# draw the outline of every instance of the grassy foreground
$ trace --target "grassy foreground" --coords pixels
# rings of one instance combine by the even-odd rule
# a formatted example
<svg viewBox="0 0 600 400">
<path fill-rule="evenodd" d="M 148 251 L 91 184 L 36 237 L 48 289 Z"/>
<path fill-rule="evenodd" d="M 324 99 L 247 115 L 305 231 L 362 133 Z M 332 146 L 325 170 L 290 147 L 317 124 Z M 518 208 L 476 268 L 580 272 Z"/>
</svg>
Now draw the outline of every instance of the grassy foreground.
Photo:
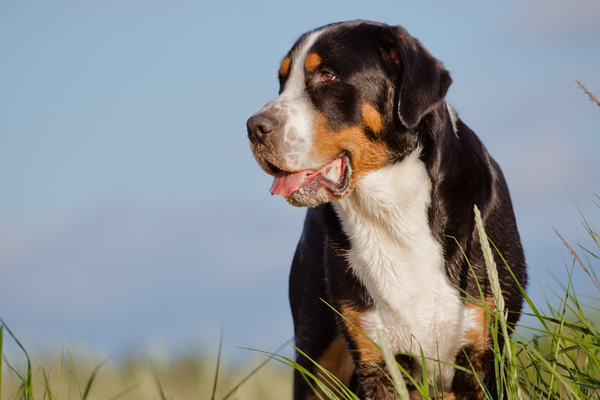
<svg viewBox="0 0 600 400">
<path fill-rule="evenodd" d="M 209 399 L 213 400 L 242 399 L 284 400 L 291 398 L 291 368 L 299 369 L 308 381 L 320 389 L 318 397 L 322 399 L 359 399 L 323 368 L 314 375 L 303 369 L 292 360 L 274 353 L 263 353 L 291 367 L 287 369 L 279 363 L 261 363 L 243 368 L 226 368 L 219 360 L 185 359 L 159 362 L 132 360 L 114 364 L 108 360 L 94 362 L 88 358 L 79 358 L 66 347 L 56 356 L 30 359 L 27 351 L 4 323 L 0 320 L 0 350 L 6 340 L 13 340 L 23 353 L 26 364 L 12 365 L 4 354 L 0 369 L 0 400 L 62 399 L 101 400 L 132 399 Z M 531 311 L 528 326 L 520 325 L 510 337 L 513 327 L 507 326 L 503 299 L 498 285 L 496 268 L 492 254 L 496 251 L 491 240 L 481 240 L 497 309 L 488 309 L 486 303 L 482 301 L 491 327 L 497 380 L 502 391 L 495 395 L 507 399 L 588 399 L 600 400 L 600 332 L 595 318 L 600 314 L 598 298 L 587 299 L 587 306 L 577 297 L 571 279 L 574 268 L 583 268 L 598 287 L 593 270 L 584 263 L 579 255 L 564 239 L 559 237 L 572 257 L 565 260 L 568 278 L 559 292 L 552 291 L 544 304 L 536 304 L 523 292 Z M 423 399 L 436 399 L 442 396 L 431 382 L 412 380 L 395 361 L 383 338 L 371 338 L 384 355 L 391 380 L 396 388 L 398 399 L 408 400 L 405 382 L 411 380 L 421 393 Z M 596 247 L 579 249 L 587 259 L 600 260 L 600 233 L 584 219 L 584 227 Z M 482 238 L 486 238 L 478 211 L 475 206 L 475 218 Z M 500 336 L 509 337 L 502 348 L 497 344 Z M 323 385 L 322 380 L 329 380 L 329 385 Z"/>
</svg>

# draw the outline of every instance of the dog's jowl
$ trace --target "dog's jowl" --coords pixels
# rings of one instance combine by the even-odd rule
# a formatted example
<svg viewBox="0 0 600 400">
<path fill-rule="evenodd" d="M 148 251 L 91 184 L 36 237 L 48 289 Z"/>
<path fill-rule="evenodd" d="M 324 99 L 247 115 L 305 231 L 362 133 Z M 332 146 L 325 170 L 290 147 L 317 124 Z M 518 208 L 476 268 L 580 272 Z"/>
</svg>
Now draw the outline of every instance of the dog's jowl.
<svg viewBox="0 0 600 400">
<path fill-rule="evenodd" d="M 525 263 L 508 189 L 501 170 L 472 130 L 468 128 L 444 99 L 452 80 L 447 69 L 401 27 L 362 21 L 331 24 L 301 36 L 282 61 L 279 69 L 280 95 L 247 120 L 248 135 L 255 158 L 264 171 L 275 177 L 270 192 L 285 197 L 293 206 L 310 206 L 290 273 L 290 300 L 295 327 L 296 345 L 311 358 L 330 371 L 362 399 L 392 399 L 395 392 L 386 372 L 383 356 L 363 333 L 376 342 L 384 336 L 399 364 L 417 380 L 427 379 L 450 399 L 485 399 L 479 380 L 497 397 L 490 328 L 483 303 L 491 310 L 495 306 L 473 218 L 474 204 L 481 210 L 485 228 L 521 285 L 526 285 Z M 504 261 L 495 255 L 510 324 L 517 322 L 523 297 Z M 296 372 L 294 399 L 317 398 L 305 380 Z M 333 387 L 309 359 L 299 354 L 298 362 Z M 407 378 L 407 385 L 413 399 L 419 396 Z M 474 370 L 478 376 L 463 371 Z"/>
</svg>

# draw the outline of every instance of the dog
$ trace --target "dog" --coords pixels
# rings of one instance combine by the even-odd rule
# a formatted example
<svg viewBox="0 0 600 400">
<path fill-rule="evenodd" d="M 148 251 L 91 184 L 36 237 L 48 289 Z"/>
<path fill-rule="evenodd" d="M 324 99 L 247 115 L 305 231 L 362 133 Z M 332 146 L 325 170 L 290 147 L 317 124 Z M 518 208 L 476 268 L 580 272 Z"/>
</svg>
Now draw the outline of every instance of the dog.
<svg viewBox="0 0 600 400">
<path fill-rule="evenodd" d="M 445 66 L 403 28 L 364 20 L 330 24 L 302 35 L 284 57 L 279 68 L 280 95 L 247 120 L 247 129 L 252 151 L 260 167 L 274 178 L 270 193 L 283 196 L 293 206 L 309 207 L 290 272 L 289 294 L 295 330 L 298 363 L 320 379 L 325 386 L 336 387 L 312 362 L 317 362 L 363 399 L 393 399 L 395 392 L 382 356 L 373 343 L 383 337 L 396 356 L 396 360 L 413 379 L 427 379 L 448 399 L 485 399 L 485 389 L 494 397 L 498 396 L 490 329 L 483 302 L 492 310 L 495 306 L 474 220 L 474 204 L 481 210 L 485 230 L 506 261 L 494 254 L 510 325 L 517 323 L 524 298 L 515 279 L 524 287 L 527 279 L 525 261 L 507 184 L 500 169 L 473 131 L 468 128 L 444 99 L 452 80 Z M 294 399 L 313 399 L 318 397 L 299 371 L 295 372 Z M 411 398 L 420 398 L 414 385 L 406 379 Z M 471 374 L 452 365 L 477 373 Z"/>
</svg>

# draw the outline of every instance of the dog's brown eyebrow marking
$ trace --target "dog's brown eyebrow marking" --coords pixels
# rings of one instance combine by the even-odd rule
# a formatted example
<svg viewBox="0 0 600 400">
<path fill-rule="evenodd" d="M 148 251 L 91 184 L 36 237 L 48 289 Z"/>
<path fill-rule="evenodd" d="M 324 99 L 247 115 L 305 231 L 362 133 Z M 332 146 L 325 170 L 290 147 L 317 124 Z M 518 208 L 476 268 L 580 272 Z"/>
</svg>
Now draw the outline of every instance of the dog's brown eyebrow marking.
<svg viewBox="0 0 600 400">
<path fill-rule="evenodd" d="M 377 134 L 381 132 L 383 128 L 382 116 L 370 103 L 365 102 L 362 107 L 362 114 L 365 124 L 372 132 Z"/>
<path fill-rule="evenodd" d="M 308 54 L 306 58 L 305 59 L 305 66 L 307 70 L 312 72 L 313 71 L 321 64 L 321 58 L 317 53 L 313 52 L 313 53 Z"/>
<path fill-rule="evenodd" d="M 287 76 L 289 72 L 291 59 L 290 59 L 289 55 L 282 60 L 282 61 L 280 65 L 279 72 L 279 74 L 283 77 Z"/>
</svg>

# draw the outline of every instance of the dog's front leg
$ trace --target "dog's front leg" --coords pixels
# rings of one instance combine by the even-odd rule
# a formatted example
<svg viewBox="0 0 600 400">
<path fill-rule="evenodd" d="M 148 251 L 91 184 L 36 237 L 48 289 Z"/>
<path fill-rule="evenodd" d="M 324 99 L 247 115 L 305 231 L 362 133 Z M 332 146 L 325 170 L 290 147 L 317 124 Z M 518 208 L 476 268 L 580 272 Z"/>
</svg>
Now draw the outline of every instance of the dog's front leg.
<svg viewBox="0 0 600 400">
<path fill-rule="evenodd" d="M 389 400 L 393 399 L 396 393 L 393 383 L 390 379 L 387 367 L 381 352 L 365 334 L 364 316 L 365 312 L 351 306 L 343 305 L 340 308 L 344 318 L 340 319 L 342 331 L 346 340 L 347 345 L 355 365 L 356 377 L 358 385 L 357 394 L 360 399 L 379 400 Z M 413 364 L 408 356 L 396 355 L 396 361 L 401 364 L 406 371 L 412 374 L 413 370 Z M 409 392 L 415 389 L 413 385 L 407 384 Z"/>
<path fill-rule="evenodd" d="M 376 365 L 372 363 L 369 365 L 364 364 L 357 368 L 358 390 L 357 395 L 360 399 L 371 400 L 392 400 L 396 394 L 394 387 L 387 373 L 387 369 L 385 365 L 381 364 Z"/>
<path fill-rule="evenodd" d="M 461 370 L 457 370 L 455 374 L 452 386 L 456 400 L 486 400 L 488 397 L 481 385 L 483 384 L 494 400 L 498 398 L 498 393 L 495 373 L 494 358 L 494 352 L 489 348 L 483 348 L 473 345 L 469 345 L 464 347 L 456 360 L 456 364 L 468 370 L 472 370 L 477 376 Z"/>
</svg>

